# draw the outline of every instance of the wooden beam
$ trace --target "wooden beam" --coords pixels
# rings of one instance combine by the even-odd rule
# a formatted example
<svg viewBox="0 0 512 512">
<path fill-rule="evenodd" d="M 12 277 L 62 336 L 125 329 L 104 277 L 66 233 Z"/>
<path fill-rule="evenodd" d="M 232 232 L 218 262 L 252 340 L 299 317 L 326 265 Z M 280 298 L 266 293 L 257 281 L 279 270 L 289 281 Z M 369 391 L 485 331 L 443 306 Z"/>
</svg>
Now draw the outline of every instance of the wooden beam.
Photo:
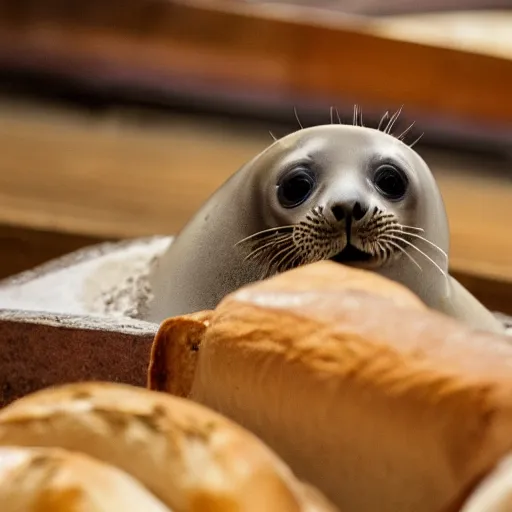
<svg viewBox="0 0 512 512">
<path fill-rule="evenodd" d="M 0 2 L 0 63 L 57 71 L 91 83 L 153 86 L 165 89 L 200 90 L 213 95 L 233 97 L 241 95 L 246 102 L 259 100 L 289 103 L 299 98 L 320 99 L 324 101 L 357 101 L 371 108 L 394 107 L 405 103 L 414 112 L 435 117 L 446 116 L 465 122 L 512 124 L 512 104 L 509 100 L 512 87 L 512 59 L 393 39 L 373 33 L 363 20 L 357 21 L 335 13 L 323 14 L 305 7 L 284 7 L 225 1 L 131 0 L 120 3 L 93 0 L 87 3 L 34 0 L 23 2 L 12 0 Z"/>
<path fill-rule="evenodd" d="M 104 238 L 49 230 L 40 230 L 29 227 L 0 224 L 0 280 L 24 271 L 29 270 L 45 262 L 90 245 L 96 244 L 105 241 Z"/>
</svg>

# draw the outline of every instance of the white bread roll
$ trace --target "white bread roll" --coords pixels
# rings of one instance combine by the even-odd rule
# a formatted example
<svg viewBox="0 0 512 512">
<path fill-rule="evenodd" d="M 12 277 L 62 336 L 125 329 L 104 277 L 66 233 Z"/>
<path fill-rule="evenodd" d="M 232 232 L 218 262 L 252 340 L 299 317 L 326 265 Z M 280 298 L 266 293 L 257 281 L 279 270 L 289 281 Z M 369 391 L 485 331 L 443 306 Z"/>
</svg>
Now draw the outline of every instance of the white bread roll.
<svg viewBox="0 0 512 512">
<path fill-rule="evenodd" d="M 214 312 L 205 312 L 202 321 L 188 316 L 165 321 L 156 337 L 153 355 L 176 353 L 185 362 L 187 347 L 195 347 L 191 367 L 177 371 L 164 360 L 151 362 L 148 383 L 153 388 L 179 393 L 226 415 L 255 433 L 284 459 L 298 476 L 312 483 L 343 510 L 362 512 L 445 512 L 459 509 L 473 484 L 504 454 L 512 448 L 512 347 L 508 337 L 477 332 L 456 321 L 428 309 L 411 292 L 396 283 L 369 272 L 349 268 L 332 262 L 319 262 L 244 287 L 223 300 Z M 186 386 L 180 388 L 182 370 L 187 373 Z"/>
<path fill-rule="evenodd" d="M 460 512 L 512 512 L 512 455 L 507 455 L 497 466 L 476 488 L 462 508 Z"/>
<path fill-rule="evenodd" d="M 0 447 L 0 511 L 5 512 L 103 512 L 107 511 L 138 512 L 172 512 L 134 479 L 118 469 L 95 460 L 87 456 L 54 448 L 34 448 Z"/>
<path fill-rule="evenodd" d="M 284 464 L 258 439 L 227 419 L 195 403 L 171 396 L 125 385 L 109 383 L 84 383 L 67 385 L 34 393 L 15 402 L 0 411 L 0 445 L 54 447 L 82 452 L 125 471 L 144 485 L 169 507 L 177 512 L 207 511 L 220 512 L 238 511 L 243 512 L 296 512 L 333 510 L 316 496 L 310 496 Z"/>
</svg>

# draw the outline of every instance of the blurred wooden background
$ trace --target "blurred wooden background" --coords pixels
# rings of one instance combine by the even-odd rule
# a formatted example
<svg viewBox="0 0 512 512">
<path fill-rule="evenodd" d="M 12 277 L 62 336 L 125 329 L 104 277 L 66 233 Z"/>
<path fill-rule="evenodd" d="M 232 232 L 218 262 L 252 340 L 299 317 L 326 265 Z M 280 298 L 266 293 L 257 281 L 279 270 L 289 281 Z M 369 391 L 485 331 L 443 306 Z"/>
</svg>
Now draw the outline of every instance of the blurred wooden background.
<svg viewBox="0 0 512 512">
<path fill-rule="evenodd" d="M 212 191 L 245 162 L 272 142 L 268 130 L 280 135 L 297 128 L 292 108 L 296 105 L 304 123 L 329 122 L 328 106 L 336 103 L 347 120 L 354 100 L 367 107 L 370 119 L 404 103 L 406 120 L 415 118 L 427 134 L 417 148 L 433 169 L 447 204 L 452 234 L 452 272 L 489 306 L 512 314 L 512 239 L 509 219 L 512 212 L 512 180 L 510 154 L 512 118 L 512 59 L 504 55 L 505 41 L 495 51 L 450 47 L 451 43 L 415 42 L 410 34 L 397 39 L 398 29 L 385 31 L 401 19 L 325 19 L 324 15 L 301 10 L 257 8 L 245 2 L 165 2 L 144 0 L 96 5 L 85 12 L 56 1 L 4 2 L 0 3 L 0 276 L 7 276 L 84 245 L 106 239 L 176 233 Z M 42 74 L 61 86 L 57 93 L 42 96 Z M 152 4 L 144 18 L 137 9 Z M 72 100 L 66 96 L 72 88 L 75 92 Z"/>
</svg>

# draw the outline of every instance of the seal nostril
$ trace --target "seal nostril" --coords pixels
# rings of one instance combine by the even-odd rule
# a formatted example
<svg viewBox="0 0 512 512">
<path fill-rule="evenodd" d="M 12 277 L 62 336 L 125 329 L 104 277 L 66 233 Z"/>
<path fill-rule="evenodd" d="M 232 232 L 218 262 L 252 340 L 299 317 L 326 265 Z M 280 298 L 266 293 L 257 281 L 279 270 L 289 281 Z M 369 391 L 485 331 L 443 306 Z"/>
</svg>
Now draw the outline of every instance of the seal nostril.
<svg viewBox="0 0 512 512">
<path fill-rule="evenodd" d="M 369 208 L 366 208 L 362 207 L 360 203 L 356 202 L 353 207 L 352 212 L 352 217 L 356 220 L 361 220 L 367 212 Z"/>
<path fill-rule="evenodd" d="M 331 207 L 331 210 L 336 220 L 339 221 L 343 220 L 345 216 L 345 212 L 343 207 L 340 205 L 335 205 Z"/>
</svg>

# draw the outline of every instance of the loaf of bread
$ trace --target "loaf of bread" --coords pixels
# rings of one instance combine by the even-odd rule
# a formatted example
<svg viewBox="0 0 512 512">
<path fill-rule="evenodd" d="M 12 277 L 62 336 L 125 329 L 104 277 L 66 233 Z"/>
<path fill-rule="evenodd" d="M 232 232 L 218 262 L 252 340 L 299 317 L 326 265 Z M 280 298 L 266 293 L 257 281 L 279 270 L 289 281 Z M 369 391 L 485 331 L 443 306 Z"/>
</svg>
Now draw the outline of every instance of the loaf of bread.
<svg viewBox="0 0 512 512">
<path fill-rule="evenodd" d="M 40 391 L 14 402 L 0 412 L 0 446 L 11 447 L 26 459 L 18 463 L 19 478 L 0 472 L 0 499 L 20 499 L 22 491 L 27 490 L 27 499 L 47 488 L 64 491 L 71 488 L 73 479 L 81 483 L 76 492 L 86 489 L 85 504 L 96 498 L 103 508 L 85 508 L 80 510 L 148 511 L 169 510 L 180 512 L 332 512 L 336 510 L 318 491 L 299 482 L 285 464 L 255 436 L 218 414 L 198 404 L 166 394 L 114 383 L 79 383 Z M 44 468 L 34 466 L 34 459 L 50 461 L 59 472 L 44 473 Z M 17 512 L 25 508 L 0 507 L 1 512 Z M 36 447 L 47 451 L 23 452 L 21 447 Z M 113 506 L 132 498 L 133 507 Z M 53 512 L 75 509 L 54 507 Z M 122 490 L 126 496 L 116 496 Z M 94 467 L 98 473 L 94 480 Z M 101 488 L 102 480 L 107 487 Z"/>
<path fill-rule="evenodd" d="M 5 512 L 103 512 L 107 511 L 138 512 L 172 512 L 131 476 L 116 468 L 84 455 L 54 448 L 36 448 L 0 447 L 0 511 Z"/>
<path fill-rule="evenodd" d="M 512 446 L 512 339 L 479 332 L 426 307 L 407 289 L 376 274 L 328 262 L 317 262 L 244 287 L 224 299 L 215 310 L 164 321 L 154 343 L 148 378 L 149 387 L 190 398 L 223 414 L 255 433 L 285 460 L 299 477 L 314 484 L 342 510 L 362 512 L 458 512 L 474 486 Z"/>
</svg>

